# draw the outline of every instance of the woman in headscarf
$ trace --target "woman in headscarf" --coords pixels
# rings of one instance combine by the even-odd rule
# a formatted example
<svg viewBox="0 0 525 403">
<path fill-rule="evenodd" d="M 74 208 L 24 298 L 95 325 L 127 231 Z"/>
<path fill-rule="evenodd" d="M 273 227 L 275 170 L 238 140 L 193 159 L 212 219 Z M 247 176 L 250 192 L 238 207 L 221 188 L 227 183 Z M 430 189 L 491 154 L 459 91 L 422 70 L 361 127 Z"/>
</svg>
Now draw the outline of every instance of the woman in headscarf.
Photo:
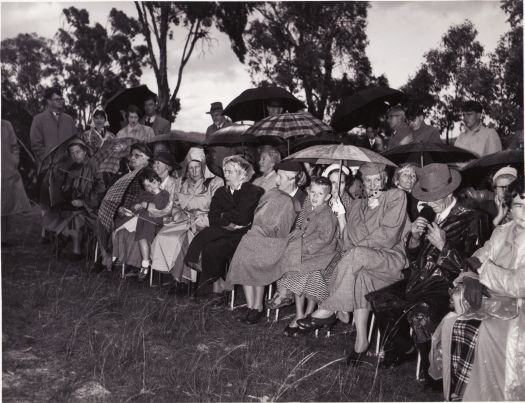
<svg viewBox="0 0 525 403">
<path fill-rule="evenodd" d="M 78 260 L 82 257 L 81 249 L 83 234 L 83 228 L 87 225 L 93 227 L 96 220 L 97 209 L 104 195 L 105 189 L 102 178 L 97 172 L 97 167 L 88 157 L 88 148 L 82 140 L 75 138 L 68 143 L 68 153 L 73 163 L 63 167 L 59 166 L 55 168 L 57 178 L 62 178 L 61 195 L 63 199 L 62 203 L 53 207 L 44 215 L 44 227 L 48 230 L 71 238 L 73 243 L 73 251 L 70 260 Z"/>
<path fill-rule="evenodd" d="M 189 150 L 183 164 L 183 174 L 182 183 L 178 185 L 175 194 L 171 217 L 166 221 L 165 225 L 157 235 L 152 245 L 151 259 L 153 269 L 162 272 L 170 272 L 175 282 L 170 292 L 180 295 L 187 293 L 189 281 L 195 280 L 188 266 L 183 263 L 190 243 L 197 233 L 209 226 L 208 215 L 212 198 L 216 190 L 223 185 L 222 179 L 215 177 L 205 178 L 206 167 L 204 150 L 194 147 Z"/>
<path fill-rule="evenodd" d="M 330 287 L 330 295 L 313 314 L 296 322 L 303 329 L 313 330 L 323 327 L 331 327 L 336 321 L 336 312 L 353 312 L 356 328 L 356 340 L 353 353 L 348 357 L 348 364 L 359 366 L 368 348 L 367 331 L 367 323 L 371 307 L 365 296 L 370 292 L 402 279 L 401 272 L 406 262 L 403 240 L 411 225 L 406 210 L 406 195 L 399 189 L 385 190 L 387 175 L 383 164 L 366 163 L 359 168 L 367 195 L 367 199 L 359 199 L 352 203 L 347 214 L 347 224 L 343 233 L 342 246 L 344 253 L 336 268 L 336 272 Z"/>
<path fill-rule="evenodd" d="M 212 199 L 208 216 L 210 226 L 198 233 L 190 244 L 185 259 L 187 264 L 201 271 L 200 282 L 200 288 L 207 283 L 214 283 L 214 292 L 218 293 L 224 291 L 224 285 L 222 281 L 225 277 L 228 260 L 232 257 L 243 235 L 248 231 L 251 226 L 255 209 L 264 191 L 259 187 L 249 183 L 254 173 L 252 165 L 245 159 L 238 155 L 224 158 L 222 166 L 226 185 L 219 188 L 215 193 Z"/>
<path fill-rule="evenodd" d="M 92 156 L 101 148 L 105 141 L 115 138 L 115 134 L 106 129 L 107 120 L 107 116 L 103 109 L 96 109 L 92 117 L 91 128 L 82 133 L 80 137 L 85 143 L 90 150 Z"/>
</svg>

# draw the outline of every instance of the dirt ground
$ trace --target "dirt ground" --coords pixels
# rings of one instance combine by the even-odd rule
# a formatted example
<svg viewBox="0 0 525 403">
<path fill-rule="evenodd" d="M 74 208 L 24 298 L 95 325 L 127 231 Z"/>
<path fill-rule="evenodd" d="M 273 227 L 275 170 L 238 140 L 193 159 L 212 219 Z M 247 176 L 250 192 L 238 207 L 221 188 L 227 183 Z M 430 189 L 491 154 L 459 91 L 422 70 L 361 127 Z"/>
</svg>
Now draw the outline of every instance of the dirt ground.
<svg viewBox="0 0 525 403">
<path fill-rule="evenodd" d="M 150 287 L 133 279 L 121 280 L 118 272 L 95 273 L 89 270 L 89 262 L 72 263 L 53 256 L 52 246 L 39 244 L 39 214 L 35 212 L 14 219 L 9 239 L 12 246 L 2 250 L 2 296 L 3 400 L 12 402 L 39 401 L 265 401 L 441 401 L 443 396 L 425 389 L 415 378 L 415 361 L 392 370 L 377 370 L 375 357 L 370 357 L 368 364 L 358 368 L 349 368 L 342 363 L 353 343 L 353 332 L 349 325 L 339 323 L 331 336 L 288 338 L 281 334 L 288 320 L 271 321 L 265 319 L 253 326 L 236 323 L 233 312 L 226 308 L 212 309 L 210 299 L 196 303 L 187 299 L 168 296 L 166 287 Z M 291 307 L 281 313 L 281 318 L 291 315 Z"/>
</svg>

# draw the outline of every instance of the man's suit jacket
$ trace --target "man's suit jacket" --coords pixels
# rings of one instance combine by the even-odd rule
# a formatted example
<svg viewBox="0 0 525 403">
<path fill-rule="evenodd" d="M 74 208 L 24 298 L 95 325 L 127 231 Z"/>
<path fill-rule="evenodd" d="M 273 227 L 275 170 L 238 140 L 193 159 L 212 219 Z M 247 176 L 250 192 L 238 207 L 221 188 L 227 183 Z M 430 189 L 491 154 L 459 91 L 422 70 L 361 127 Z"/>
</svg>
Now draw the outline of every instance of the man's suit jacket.
<svg viewBox="0 0 525 403">
<path fill-rule="evenodd" d="M 69 115 L 65 113 L 60 113 L 57 119 L 49 109 L 36 115 L 33 119 L 30 131 L 30 136 L 31 148 L 38 163 L 41 163 L 42 159 L 56 146 L 62 143 L 69 138 L 76 134 L 77 130 L 73 118 Z"/>
<path fill-rule="evenodd" d="M 152 128 L 156 136 L 158 135 L 169 134 L 171 130 L 171 123 L 166 119 L 165 119 L 159 115 L 155 115 L 155 119 L 150 127 Z M 141 123 L 142 124 L 147 126 L 146 121 L 147 117 L 145 117 Z"/>
<path fill-rule="evenodd" d="M 389 150 L 400 145 L 401 141 L 405 139 L 406 137 L 410 137 L 410 140 L 407 144 L 413 141 L 413 132 L 411 128 L 406 123 L 402 122 L 390 138 L 388 142 L 387 150 Z"/>
<path fill-rule="evenodd" d="M 413 142 L 422 143 L 434 143 L 439 144 L 443 143 L 440 137 L 439 130 L 431 125 L 426 125 L 423 121 L 419 129 L 413 131 L 414 138 Z"/>
</svg>

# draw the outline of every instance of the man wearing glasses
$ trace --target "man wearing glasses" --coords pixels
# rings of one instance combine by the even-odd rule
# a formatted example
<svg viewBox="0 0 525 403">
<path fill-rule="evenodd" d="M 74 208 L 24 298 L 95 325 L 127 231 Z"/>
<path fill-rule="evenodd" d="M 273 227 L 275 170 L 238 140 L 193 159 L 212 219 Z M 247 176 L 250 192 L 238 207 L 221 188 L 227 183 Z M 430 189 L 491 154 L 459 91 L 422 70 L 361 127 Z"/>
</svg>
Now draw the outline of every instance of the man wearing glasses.
<svg viewBox="0 0 525 403">
<path fill-rule="evenodd" d="M 390 108 L 388 112 L 388 124 L 392 132 L 392 133 L 388 142 L 387 151 L 395 147 L 413 142 L 413 134 L 412 130 L 405 121 L 405 111 L 399 106 L 395 106 Z"/>
<path fill-rule="evenodd" d="M 56 87 L 46 89 L 44 95 L 47 105 L 47 109 L 34 117 L 31 125 L 30 134 L 31 147 L 38 165 L 41 163 L 43 158 L 56 146 L 62 143 L 76 133 L 76 128 L 73 118 L 69 115 L 62 112 L 64 104 L 60 88 Z"/>
<path fill-rule="evenodd" d="M 482 107 L 480 103 L 476 101 L 467 101 L 463 104 L 462 111 L 462 118 L 465 125 L 465 131 L 459 135 L 454 145 L 461 148 L 471 151 L 480 157 L 497 152 L 502 150 L 502 146 L 500 138 L 495 130 L 484 126 L 481 119 L 482 113 Z"/>
</svg>

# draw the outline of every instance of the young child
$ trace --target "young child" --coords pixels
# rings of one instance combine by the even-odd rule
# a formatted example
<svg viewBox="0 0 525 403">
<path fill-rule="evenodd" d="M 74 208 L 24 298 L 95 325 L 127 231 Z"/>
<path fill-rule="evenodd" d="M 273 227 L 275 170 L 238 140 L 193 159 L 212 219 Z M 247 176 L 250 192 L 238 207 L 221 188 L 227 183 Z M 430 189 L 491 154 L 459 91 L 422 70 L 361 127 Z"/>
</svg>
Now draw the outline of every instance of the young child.
<svg viewBox="0 0 525 403">
<path fill-rule="evenodd" d="M 135 236 L 135 240 L 138 241 L 142 259 L 141 270 L 139 274 L 139 280 L 142 281 L 147 277 L 151 266 L 150 259 L 150 246 L 158 231 L 163 225 L 163 217 L 152 217 L 148 211 L 150 205 L 159 210 L 164 210 L 170 201 L 170 196 L 169 192 L 160 188 L 161 180 L 157 173 L 152 168 L 145 168 L 140 174 L 139 180 L 144 189 L 140 196 L 139 202 L 133 207 L 133 211 L 138 217 Z"/>
<path fill-rule="evenodd" d="M 296 335 L 301 332 L 296 321 L 305 317 L 314 310 L 318 297 L 317 289 L 327 285 L 318 283 L 324 281 L 320 272 L 328 266 L 336 254 L 338 227 L 338 220 L 328 203 L 331 197 L 332 184 L 328 178 L 318 177 L 312 180 L 308 194 L 308 202 L 305 202 L 300 215 L 303 219 L 299 222 L 294 231 L 289 235 L 287 247 L 279 263 L 282 271 L 287 274 L 286 287 L 296 295 L 296 317 L 286 328 L 284 333 L 288 336 Z M 306 310 L 304 306 L 307 298 L 308 302 Z"/>
</svg>

